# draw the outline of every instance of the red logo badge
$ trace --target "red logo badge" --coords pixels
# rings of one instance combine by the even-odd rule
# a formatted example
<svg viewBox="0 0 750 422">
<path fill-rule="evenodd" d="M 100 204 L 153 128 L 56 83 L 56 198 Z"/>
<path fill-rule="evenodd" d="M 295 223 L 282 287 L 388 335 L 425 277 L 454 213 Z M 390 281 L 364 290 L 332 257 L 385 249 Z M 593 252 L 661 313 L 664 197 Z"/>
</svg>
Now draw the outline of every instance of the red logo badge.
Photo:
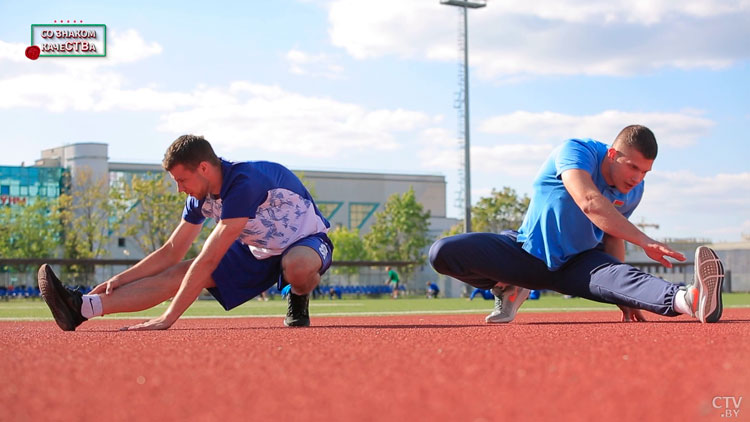
<svg viewBox="0 0 750 422">
<path fill-rule="evenodd" d="M 41 52 L 39 47 L 34 45 L 33 45 L 26 48 L 25 53 L 26 57 L 32 60 L 35 60 L 39 58 Z"/>
</svg>

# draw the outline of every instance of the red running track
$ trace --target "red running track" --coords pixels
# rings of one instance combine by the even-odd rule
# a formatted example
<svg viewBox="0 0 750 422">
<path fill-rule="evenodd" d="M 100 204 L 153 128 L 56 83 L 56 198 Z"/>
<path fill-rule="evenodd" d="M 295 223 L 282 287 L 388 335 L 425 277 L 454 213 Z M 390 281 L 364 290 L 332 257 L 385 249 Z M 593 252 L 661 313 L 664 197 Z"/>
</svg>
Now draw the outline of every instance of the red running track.
<svg viewBox="0 0 750 422">
<path fill-rule="evenodd" d="M 97 320 L 88 322 L 72 333 L 61 332 L 52 322 L 0 322 L 0 421 L 76 420 L 81 421 L 153 420 L 158 421 L 248 421 L 510 421 L 533 420 L 560 421 L 637 421 L 750 420 L 750 309 L 726 309 L 721 323 L 702 325 L 686 317 L 668 319 L 652 316 L 648 323 L 619 323 L 620 312 L 521 313 L 513 323 L 501 326 L 484 324 L 482 315 L 314 318 L 312 328 L 284 328 L 280 318 L 183 319 L 167 332 L 119 332 L 115 330 L 134 321 Z M 724 418 L 726 400 L 714 397 L 743 397 L 737 418 Z"/>
</svg>

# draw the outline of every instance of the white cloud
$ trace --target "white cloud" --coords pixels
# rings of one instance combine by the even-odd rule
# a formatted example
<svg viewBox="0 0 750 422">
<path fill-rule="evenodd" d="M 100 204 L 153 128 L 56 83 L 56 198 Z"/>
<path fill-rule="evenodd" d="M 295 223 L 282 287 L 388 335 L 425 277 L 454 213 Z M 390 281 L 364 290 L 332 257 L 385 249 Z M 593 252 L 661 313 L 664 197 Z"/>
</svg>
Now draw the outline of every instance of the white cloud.
<svg viewBox="0 0 750 422">
<path fill-rule="evenodd" d="M 434 127 L 433 127 L 422 130 L 418 139 L 420 143 L 428 147 L 451 147 L 456 148 L 462 145 L 463 141 L 458 139 L 455 131 L 450 131 L 444 128 Z"/>
<path fill-rule="evenodd" d="M 526 177 L 531 178 L 538 170 L 541 164 L 556 145 L 550 144 L 505 144 L 492 146 L 471 146 L 471 165 L 472 173 L 483 173 L 497 175 L 512 175 L 516 177 Z M 422 167 L 426 169 L 459 169 L 463 164 L 463 153 L 456 148 L 423 148 L 419 153 Z"/>
<path fill-rule="evenodd" d="M 743 41 L 750 37 L 750 3 L 746 0 L 697 0 L 678 2 L 667 0 L 616 0 L 605 2 L 593 2 L 586 0 L 542 0 L 538 1 L 504 0 L 489 3 L 486 8 L 470 11 L 469 24 L 471 63 L 483 78 L 506 78 L 521 75 L 557 74 L 628 75 L 648 72 L 665 67 L 722 69 L 750 56 L 750 44 Z M 456 8 L 443 6 L 437 2 L 388 0 L 373 2 L 365 0 L 335 0 L 329 7 L 330 36 L 333 44 L 343 48 L 355 58 L 362 59 L 387 55 L 448 61 L 456 60 Z"/>
<path fill-rule="evenodd" d="M 63 112 L 68 110 L 87 111 L 131 110 L 136 111 L 162 111 L 171 110 L 181 105 L 187 105 L 197 102 L 196 94 L 186 94 L 175 92 L 162 92 L 152 88 L 125 89 L 123 79 L 119 73 L 110 71 L 88 72 L 67 71 L 52 73 L 32 73 L 0 80 L 0 109 L 23 108 L 37 108 L 55 112 Z"/>
<path fill-rule="evenodd" d="M 94 58 L 57 58 L 33 63 L 24 58 L 21 46 L 3 42 L 0 46 L 0 59 L 22 63 L 7 72 L 10 76 L 0 78 L 0 109 L 31 108 L 55 112 L 76 111 L 101 112 L 119 110 L 164 112 L 158 129 L 165 132 L 206 134 L 219 146 L 229 149 L 255 148 L 273 152 L 292 152 L 302 156 L 331 157 L 344 151 L 395 150 L 401 148 L 401 136 L 418 137 L 419 133 L 440 122 L 442 117 L 404 109 L 368 109 L 356 104 L 342 102 L 328 98 L 310 97 L 287 91 L 277 86 L 254 84 L 247 81 L 238 81 L 226 86 L 198 86 L 189 92 L 166 91 L 154 86 L 130 88 L 124 75 L 116 66 L 147 58 L 163 51 L 157 43 L 147 42 L 135 31 L 130 30 L 113 34 L 107 60 Z M 337 70 L 328 63 L 329 57 L 322 55 L 313 56 L 294 49 L 288 56 L 291 63 L 302 65 L 322 64 L 330 73 Z"/>
<path fill-rule="evenodd" d="M 23 45 L 0 41 L 0 62 L 5 59 L 16 63 L 3 70 L 10 75 L 0 79 L 0 109 L 23 108 L 39 108 L 54 112 L 62 112 L 67 110 L 86 111 L 103 111 L 115 109 L 134 110 L 168 110 L 190 103 L 190 96 L 178 93 L 161 92 L 153 88 L 129 89 L 125 87 L 124 76 L 115 70 L 116 66 L 141 60 L 160 53 L 162 49 L 156 42 L 145 42 L 138 32 L 132 29 L 121 32 L 112 31 L 106 57 L 102 58 L 94 57 L 78 58 L 70 57 L 41 58 L 35 62 L 25 58 Z"/>
<path fill-rule="evenodd" d="M 682 232 L 686 236 L 698 236 L 716 240 L 738 240 L 743 232 L 747 232 L 748 226 L 747 214 L 750 209 L 750 173 L 723 173 L 706 176 L 696 174 L 692 169 L 675 172 L 665 172 L 656 170 L 647 176 L 644 197 L 637 211 L 639 215 L 647 216 L 649 222 L 662 225 L 661 229 L 671 233 Z"/>
<path fill-rule="evenodd" d="M 356 104 L 345 103 L 326 98 L 309 97 L 285 91 L 278 87 L 236 82 L 225 91 L 217 89 L 222 95 L 232 95 L 232 100 L 214 104 L 205 104 L 200 101 L 187 110 L 174 111 L 164 116 L 158 130 L 176 133 L 201 133 L 218 145 L 227 149 L 255 148 L 267 151 L 293 153 L 304 156 L 317 157 L 332 157 L 344 151 L 393 150 L 400 148 L 397 135 L 419 130 L 432 121 L 431 117 L 423 113 L 405 110 L 368 110 Z"/>
<path fill-rule="evenodd" d="M 22 43 L 10 43 L 0 40 L 0 63 L 4 60 L 15 62 L 19 62 L 28 61 L 29 59 L 25 57 L 25 49 L 29 46 Z"/>
<path fill-rule="evenodd" d="M 520 111 L 492 117 L 478 123 L 478 132 L 493 136 L 488 146 L 485 136 L 483 143 L 473 142 L 471 150 L 471 162 L 472 172 L 511 175 L 516 178 L 525 177 L 531 180 L 554 147 L 565 139 L 575 137 L 582 138 L 589 137 L 609 144 L 624 126 L 631 124 L 644 124 L 655 132 L 660 145 L 679 148 L 693 145 L 702 137 L 706 136 L 715 123 L 701 116 L 699 111 L 689 110 L 679 113 L 667 113 L 661 112 L 641 113 L 610 110 L 593 115 L 578 116 L 552 112 L 535 113 Z M 445 129 L 429 128 L 421 134 L 421 143 L 425 145 L 418 155 L 424 169 L 457 169 L 463 162 L 458 139 Z"/>
<path fill-rule="evenodd" d="M 324 54 L 310 54 L 296 49 L 292 49 L 284 56 L 289 64 L 289 71 L 294 74 L 333 79 L 338 78 L 343 74 L 343 67 L 334 63 L 334 59 L 328 55 Z"/>
<path fill-rule="evenodd" d="M 146 42 L 136 30 L 129 29 L 122 32 L 112 31 L 111 42 L 107 47 L 107 54 L 110 64 L 130 63 L 142 60 L 151 56 L 160 54 L 163 50 L 160 44 L 156 42 Z"/>
<path fill-rule="evenodd" d="M 472 147 L 472 171 L 507 174 L 517 176 L 532 176 L 536 174 L 541 164 L 557 144 L 507 144 L 488 147 L 484 146 L 478 146 Z"/>
<path fill-rule="evenodd" d="M 683 147 L 693 145 L 702 137 L 708 135 L 715 122 L 700 116 L 699 112 L 689 110 L 681 113 L 653 112 L 629 112 L 614 110 L 608 110 L 595 115 L 576 116 L 552 112 L 535 113 L 524 111 L 520 111 L 488 118 L 479 124 L 479 132 L 501 135 L 523 135 L 535 141 L 560 141 L 565 138 L 580 137 L 590 137 L 609 144 L 622 128 L 630 124 L 642 124 L 653 130 L 660 145 Z"/>
<path fill-rule="evenodd" d="M 742 236 L 745 240 L 750 240 L 750 219 L 748 219 L 743 222 L 740 228 Z"/>
<path fill-rule="evenodd" d="M 689 170 L 676 172 L 655 171 L 646 178 L 647 196 L 660 208 L 682 213 L 686 210 L 710 212 L 719 215 L 725 210 L 745 209 L 750 211 L 750 173 L 741 173 L 729 174 L 721 173 L 710 176 L 700 176 Z"/>
</svg>

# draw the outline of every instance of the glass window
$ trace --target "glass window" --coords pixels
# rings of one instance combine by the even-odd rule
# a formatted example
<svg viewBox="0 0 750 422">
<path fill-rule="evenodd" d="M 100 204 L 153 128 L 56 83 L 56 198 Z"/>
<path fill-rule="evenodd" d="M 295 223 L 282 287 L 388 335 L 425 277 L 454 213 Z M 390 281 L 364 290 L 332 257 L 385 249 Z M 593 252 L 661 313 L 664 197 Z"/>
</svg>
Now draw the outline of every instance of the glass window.
<svg viewBox="0 0 750 422">
<path fill-rule="evenodd" d="M 10 193 L 10 186 L 6 185 L 1 185 L 0 188 L 0 194 L 5 195 L 9 195 Z"/>
<path fill-rule="evenodd" d="M 377 208 L 379 204 L 377 203 L 350 203 L 349 208 L 349 228 L 362 228 L 367 221 Z"/>
<path fill-rule="evenodd" d="M 315 202 L 318 208 L 326 219 L 330 221 L 342 206 L 344 202 L 338 202 L 323 201 L 319 202 Z"/>
</svg>

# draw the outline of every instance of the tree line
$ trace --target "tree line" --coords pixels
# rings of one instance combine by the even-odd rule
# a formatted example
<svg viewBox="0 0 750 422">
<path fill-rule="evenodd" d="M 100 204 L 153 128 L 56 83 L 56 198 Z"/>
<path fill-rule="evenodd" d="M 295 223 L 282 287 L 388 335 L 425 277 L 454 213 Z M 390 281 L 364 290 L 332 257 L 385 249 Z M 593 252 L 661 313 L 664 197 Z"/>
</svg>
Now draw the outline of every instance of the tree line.
<svg viewBox="0 0 750 422">
<path fill-rule="evenodd" d="M 426 248 L 435 240 L 428 236 L 429 211 L 425 212 L 422 205 L 416 201 L 414 190 L 410 190 L 402 194 L 395 193 L 389 197 L 382 211 L 375 214 L 376 220 L 367 234 L 361 236 L 358 230 L 339 226 L 328 233 L 334 244 L 334 260 L 349 261 L 409 261 L 421 266 L 426 260 Z M 520 226 L 529 204 L 530 200 L 527 196 L 521 197 L 511 188 L 505 187 L 501 190 L 492 190 L 490 196 L 481 198 L 471 209 L 473 227 L 477 231 L 498 233 L 507 229 L 516 229 Z M 441 237 L 463 233 L 463 220 L 441 235 Z M 333 267 L 334 273 L 345 274 L 353 274 L 359 270 L 355 267 Z M 414 268 L 406 268 L 409 273 Z"/>
<path fill-rule="evenodd" d="M 0 207 L 0 256 L 6 258 L 50 258 L 91 259 L 108 258 L 111 247 L 118 238 L 126 238 L 146 255 L 165 243 L 180 220 L 185 197 L 174 189 L 174 184 L 166 172 L 136 175 L 111 181 L 107 178 L 96 179 L 86 170 L 76 173 L 76 184 L 68 186 L 58 198 L 37 198 L 24 206 Z M 416 200 L 415 191 L 411 187 L 407 192 L 394 194 L 389 197 L 381 211 L 375 213 L 375 221 L 367 234 L 361 236 L 358 229 L 352 229 L 342 226 L 332 228 L 329 235 L 335 245 L 333 260 L 338 261 L 406 261 L 421 265 L 425 263 L 427 247 L 435 240 L 428 235 L 430 213 Z M 481 198 L 472 209 L 472 222 L 476 231 L 498 232 L 504 229 L 519 227 L 529 203 L 529 197 L 519 197 L 513 189 L 505 187 L 501 191 L 493 190 L 489 197 Z M 188 254 L 188 258 L 196 256 L 215 223 L 207 220 L 201 233 Z M 64 269 L 69 276 L 84 276 L 92 272 L 91 268 L 71 266 Z M 358 272 L 357 267 L 333 267 L 333 273 L 349 274 Z M 22 265 L 1 270 L 26 273 L 35 271 Z M 442 236 L 461 233 L 464 224 L 459 223 Z M 314 193 L 314 188 L 300 175 L 307 187 Z"/>
<path fill-rule="evenodd" d="M 146 255 L 164 244 L 180 220 L 185 197 L 177 193 L 167 173 L 135 175 L 111 182 L 108 178 L 94 178 L 89 170 L 81 170 L 76 175 L 76 184 L 68 184 L 58 198 L 35 198 L 24 206 L 0 207 L 0 256 L 4 258 L 40 258 L 99 259 L 109 257 L 110 247 L 120 238 L 128 238 Z M 63 268 L 67 277 L 83 283 L 89 282 L 88 278 L 94 270 L 77 264 Z M 26 265 L 4 266 L 3 271 L 27 273 L 37 270 Z M 189 253 L 191 257 L 197 255 L 199 245 L 196 241 Z M 200 237 L 205 240 L 211 229 L 205 226 Z"/>
</svg>

